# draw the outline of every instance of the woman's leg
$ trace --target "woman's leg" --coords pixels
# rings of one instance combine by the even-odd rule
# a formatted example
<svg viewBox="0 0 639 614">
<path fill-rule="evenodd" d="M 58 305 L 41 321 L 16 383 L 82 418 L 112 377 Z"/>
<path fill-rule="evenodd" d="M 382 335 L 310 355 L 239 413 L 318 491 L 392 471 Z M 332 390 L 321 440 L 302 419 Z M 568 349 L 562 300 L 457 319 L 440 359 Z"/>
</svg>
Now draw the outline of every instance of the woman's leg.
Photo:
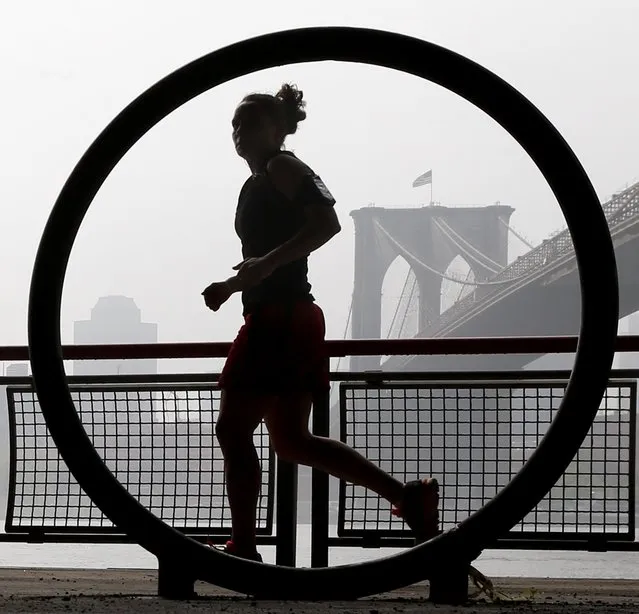
<svg viewBox="0 0 639 614">
<path fill-rule="evenodd" d="M 302 394 L 281 397 L 278 402 L 265 417 L 273 447 L 279 457 L 292 462 L 314 467 L 348 482 L 368 488 L 395 505 L 400 503 L 403 491 L 403 484 L 385 472 L 356 451 L 339 441 L 312 435 L 307 428 L 312 404 L 311 394 Z"/>
<path fill-rule="evenodd" d="M 315 389 L 320 390 L 329 388 L 329 377 L 324 339 L 326 330 L 323 312 L 316 303 L 299 303 L 292 311 L 286 327 L 286 335 L 282 334 L 277 347 L 281 357 L 280 373 L 285 374 L 285 378 L 279 382 L 280 401 L 266 414 L 265 419 L 273 445 L 279 456 L 293 462 L 314 467 L 345 481 L 368 488 L 387 500 L 395 507 L 394 513 L 403 518 L 413 531 L 418 542 L 430 539 L 438 532 L 438 483 L 433 479 L 418 480 L 403 484 L 343 443 L 329 438 L 314 436 L 308 431 L 308 421 L 312 403 L 312 396 L 306 392 L 292 392 Z"/>
<path fill-rule="evenodd" d="M 273 402 L 269 397 L 250 396 L 234 389 L 222 391 L 220 411 L 216 425 L 216 435 L 223 454 L 227 494 L 232 518 L 232 542 L 238 555 L 251 557 L 256 551 L 256 510 L 262 479 L 260 462 L 253 441 L 253 433 L 268 412 Z"/>
<path fill-rule="evenodd" d="M 351 448 L 339 441 L 313 435 L 308 431 L 308 422 L 312 401 L 310 393 L 284 395 L 266 414 L 265 420 L 273 446 L 278 456 L 291 462 L 310 466 L 324 471 L 340 479 L 372 490 L 391 503 L 415 533 L 419 542 L 429 539 L 438 533 L 438 485 L 435 479 L 418 480 L 403 484 Z"/>
</svg>

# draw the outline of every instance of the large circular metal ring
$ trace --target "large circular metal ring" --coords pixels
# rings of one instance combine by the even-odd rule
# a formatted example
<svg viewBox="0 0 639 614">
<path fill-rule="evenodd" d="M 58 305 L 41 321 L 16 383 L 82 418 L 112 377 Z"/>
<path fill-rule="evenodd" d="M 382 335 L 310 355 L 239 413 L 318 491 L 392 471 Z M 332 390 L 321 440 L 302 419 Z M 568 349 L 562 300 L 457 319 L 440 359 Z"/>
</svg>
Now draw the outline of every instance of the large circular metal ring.
<svg viewBox="0 0 639 614">
<path fill-rule="evenodd" d="M 31 284 L 28 319 L 30 355 L 36 390 L 47 426 L 66 464 L 85 491 L 110 520 L 157 557 L 169 556 L 192 569 L 195 577 L 236 591 L 264 597 L 311 599 L 355 598 L 398 588 L 427 578 L 443 559 L 466 556 L 468 561 L 501 534 L 511 529 L 538 503 L 565 471 L 589 430 L 605 390 L 613 358 L 618 316 L 618 288 L 614 249 L 603 211 L 586 173 L 565 141 L 551 124 L 526 98 L 497 76 L 472 61 L 439 46 L 399 34 L 358 28 L 322 27 L 278 32 L 240 42 L 209 54 L 177 70 L 147 90 L 122 111 L 93 142 L 68 178 L 50 215 L 38 249 Z M 127 150 L 159 121 L 181 105 L 209 89 L 240 76 L 280 65 L 329 60 L 365 63 L 402 71 L 432 81 L 458 94 L 491 116 L 521 144 L 544 175 L 560 204 L 573 239 L 581 283 L 582 317 L 577 356 L 561 407 L 538 448 L 517 475 L 493 500 L 470 516 L 455 529 L 397 555 L 358 564 L 315 569 L 295 569 L 255 563 L 219 553 L 179 533 L 149 512 L 119 483 L 96 452 L 79 419 L 65 378 L 60 339 L 60 315 L 62 288 L 69 257 L 79 226 L 98 189 Z"/>
</svg>

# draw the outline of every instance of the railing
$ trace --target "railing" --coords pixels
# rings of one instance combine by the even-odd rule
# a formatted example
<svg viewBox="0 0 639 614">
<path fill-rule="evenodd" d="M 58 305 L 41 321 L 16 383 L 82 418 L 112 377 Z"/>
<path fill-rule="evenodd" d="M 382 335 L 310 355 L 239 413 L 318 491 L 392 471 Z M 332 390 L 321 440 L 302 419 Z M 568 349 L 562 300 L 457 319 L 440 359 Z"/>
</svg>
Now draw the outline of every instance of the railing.
<svg viewBox="0 0 639 614">
<path fill-rule="evenodd" d="M 226 497 L 222 455 L 213 433 L 219 407 L 220 392 L 216 384 L 218 374 L 183 374 L 169 375 L 147 374 L 141 375 L 69 376 L 70 389 L 80 418 L 94 446 L 114 475 L 143 506 L 167 523 L 197 541 L 221 544 L 230 536 L 231 518 Z M 4 533 L 0 535 L 0 541 L 122 543 L 131 542 L 91 501 L 71 474 L 49 434 L 30 377 L 3 377 L 0 381 L 7 389 L 0 402 L 6 399 L 9 431 L 8 486 Z M 295 506 L 291 504 L 296 489 L 294 469 L 286 463 L 277 463 L 265 427 L 261 423 L 253 436 L 264 477 L 257 508 L 257 543 L 276 547 L 276 562 L 282 565 L 293 565 L 295 558 Z"/>
<path fill-rule="evenodd" d="M 332 379 L 340 387 L 339 432 L 330 432 L 331 416 L 327 395 L 315 401 L 311 429 L 317 435 L 338 437 L 402 480 L 434 473 L 443 484 L 441 512 L 442 528 L 449 529 L 493 497 L 516 473 L 545 432 L 562 397 L 569 373 L 544 371 L 501 373 L 332 373 Z M 230 533 L 230 517 L 225 499 L 221 454 L 212 433 L 219 401 L 215 374 L 148 375 L 69 377 L 79 415 L 95 446 L 114 475 L 142 504 L 169 524 L 204 541 L 209 535 L 219 539 Z M 521 523 L 491 547 L 611 549 L 635 549 L 635 483 L 637 371 L 616 371 L 612 376 L 598 416 L 571 467 L 553 489 Z M 28 378 L 4 378 L 0 382 L 8 387 L 11 444 L 10 485 L 5 540 L 126 541 L 81 490 L 64 465 L 47 432 Z M 311 565 L 327 566 L 330 546 L 408 547 L 412 540 L 401 521 L 390 516 L 390 507 L 376 496 L 344 482 L 339 484 L 337 535 L 331 535 L 329 515 L 329 477 L 319 471 L 312 471 Z M 531 338 L 327 341 L 330 356 L 437 353 L 446 354 L 575 352 L 577 337 Z M 296 468 L 275 459 L 262 426 L 254 435 L 266 477 L 258 510 L 259 542 L 278 546 L 277 563 L 295 565 L 296 521 Z M 230 344 L 217 344 L 163 344 L 103 346 L 66 346 L 62 354 L 69 359 L 224 357 Z M 1 360 L 23 360 L 28 355 L 26 348 L 0 348 Z M 639 351 L 639 337 L 618 337 L 617 351 Z"/>
<path fill-rule="evenodd" d="M 443 530 L 452 528 L 489 501 L 505 486 L 537 447 L 555 415 L 565 391 L 569 373 L 553 371 L 465 374 L 448 373 L 379 375 L 342 383 L 340 393 L 341 439 L 404 482 L 433 474 L 442 482 L 440 519 Z M 635 474 L 637 385 L 639 370 L 613 373 L 596 419 L 572 464 L 551 491 L 519 524 L 503 536 L 496 548 L 515 543 L 539 548 L 579 542 L 613 550 L 617 542 L 635 541 L 634 478 Z M 342 482 L 340 488 L 338 538 L 330 540 L 331 545 L 395 546 L 410 545 L 410 532 L 392 517 L 386 503 L 360 487 Z"/>
<path fill-rule="evenodd" d="M 520 278 L 556 261 L 574 251 L 572 240 L 568 228 L 549 239 L 545 240 L 538 246 L 517 259 L 498 273 L 486 281 L 494 282 L 514 280 Z M 614 196 L 611 200 L 602 205 L 609 226 L 611 230 L 639 213 L 639 182 Z M 495 295 L 503 290 L 504 286 L 497 286 L 490 290 L 482 287 L 480 296 L 476 290 L 468 294 L 462 299 L 456 302 L 429 325 L 429 330 L 434 326 L 439 330 L 454 321 L 463 313 L 479 302 L 487 302 Z"/>
<path fill-rule="evenodd" d="M 191 535 L 218 535 L 226 533 L 230 525 L 230 515 L 224 489 L 223 459 L 219 447 L 215 445 L 214 425 L 219 408 L 219 390 L 213 385 L 196 380 L 189 383 L 109 384 L 86 383 L 72 386 L 72 395 L 81 420 L 96 449 L 120 483 L 150 511 L 176 528 Z M 7 533 L 28 533 L 31 540 L 40 532 L 121 534 L 83 492 L 65 465 L 48 433 L 32 386 L 10 386 L 7 390 L 10 432 L 10 471 L 9 500 L 14 504 L 7 509 L 5 529 Z M 255 432 L 254 443 L 266 476 L 257 509 L 257 532 L 262 535 L 272 535 L 275 479 L 275 459 L 262 423 Z"/>
</svg>

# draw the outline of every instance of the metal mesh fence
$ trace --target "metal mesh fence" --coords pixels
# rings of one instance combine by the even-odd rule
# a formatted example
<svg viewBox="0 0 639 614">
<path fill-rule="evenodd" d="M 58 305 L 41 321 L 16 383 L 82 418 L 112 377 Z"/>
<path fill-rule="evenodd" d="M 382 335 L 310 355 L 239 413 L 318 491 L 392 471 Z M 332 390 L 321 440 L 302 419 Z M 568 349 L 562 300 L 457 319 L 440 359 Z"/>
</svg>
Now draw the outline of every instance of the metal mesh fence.
<svg viewBox="0 0 639 614">
<path fill-rule="evenodd" d="M 96 450 L 121 484 L 148 510 L 178 530 L 193 534 L 223 533 L 229 531 L 231 518 L 225 491 L 223 458 L 213 431 L 219 408 L 220 391 L 210 385 L 169 385 L 72 388 L 71 392 L 81 421 Z M 9 500 L 6 523 L 6 532 L 22 532 L 39 528 L 49 531 L 120 533 L 82 490 L 62 459 L 49 433 L 32 387 L 7 388 L 11 438 Z M 255 433 L 254 439 L 265 477 L 257 510 L 258 534 L 272 535 L 273 527 L 274 491 L 274 458 L 265 427 L 261 425 Z"/>
<path fill-rule="evenodd" d="M 380 385 L 365 383 L 342 383 L 340 391 L 341 421 L 341 439 L 400 480 L 407 481 L 431 475 L 439 479 L 441 502 L 441 527 L 445 530 L 456 525 L 495 496 L 513 477 L 538 445 L 561 403 L 567 381 L 519 382 L 496 381 L 473 383 L 466 381 L 442 383 L 391 383 Z M 636 382 L 610 382 L 595 421 L 578 453 L 566 472 L 547 495 L 509 535 L 522 537 L 534 533 L 537 537 L 558 535 L 611 534 L 617 539 L 634 540 L 634 481 Z M 389 504 L 370 491 L 342 482 L 340 488 L 338 535 L 345 537 L 376 533 L 379 537 L 411 535 L 402 520 L 392 516 Z"/>
</svg>

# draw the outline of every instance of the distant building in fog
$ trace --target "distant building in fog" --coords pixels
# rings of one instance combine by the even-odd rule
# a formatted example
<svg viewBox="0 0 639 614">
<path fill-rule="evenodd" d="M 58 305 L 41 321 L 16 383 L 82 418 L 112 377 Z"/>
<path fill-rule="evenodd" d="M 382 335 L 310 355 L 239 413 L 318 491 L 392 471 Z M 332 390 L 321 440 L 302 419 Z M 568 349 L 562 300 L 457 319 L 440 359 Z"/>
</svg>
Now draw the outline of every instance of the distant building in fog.
<svg viewBox="0 0 639 614">
<path fill-rule="evenodd" d="M 90 319 L 74 322 L 74 344 L 118 344 L 141 343 L 158 343 L 158 324 L 142 322 L 141 312 L 132 298 L 121 296 L 107 296 L 99 298 L 92 310 Z M 74 375 L 95 375 L 157 373 L 157 359 L 146 359 L 142 360 L 90 360 L 74 361 L 73 370 Z"/>
</svg>

